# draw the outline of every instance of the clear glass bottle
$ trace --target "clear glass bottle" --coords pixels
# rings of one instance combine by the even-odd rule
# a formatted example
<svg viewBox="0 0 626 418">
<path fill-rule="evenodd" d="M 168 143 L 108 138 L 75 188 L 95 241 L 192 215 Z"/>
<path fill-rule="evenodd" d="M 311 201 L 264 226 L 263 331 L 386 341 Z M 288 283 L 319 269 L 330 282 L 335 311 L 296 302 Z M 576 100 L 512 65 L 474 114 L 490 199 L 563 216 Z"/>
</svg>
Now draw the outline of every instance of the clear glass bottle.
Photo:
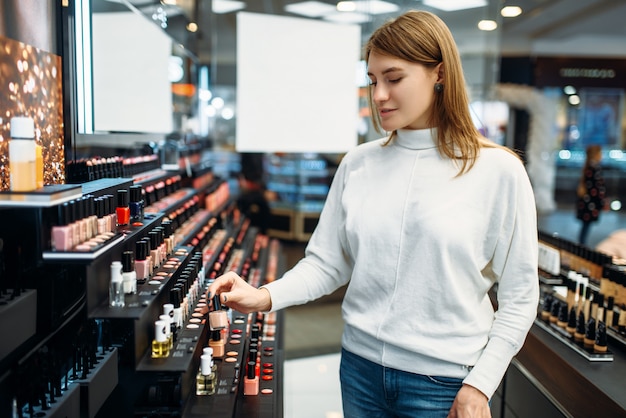
<svg viewBox="0 0 626 418">
<path fill-rule="evenodd" d="M 216 366 L 214 363 L 211 354 L 202 354 L 200 367 L 196 379 L 196 395 L 205 396 L 215 394 L 217 377 L 216 372 Z"/>
<path fill-rule="evenodd" d="M 122 274 L 122 263 L 119 261 L 113 261 L 110 267 L 111 277 L 109 292 L 109 305 L 112 307 L 124 307 L 125 303 Z"/>
<path fill-rule="evenodd" d="M 160 319 L 155 322 L 155 337 L 152 343 L 152 358 L 164 358 L 169 356 L 170 352 L 170 345 L 169 340 L 167 336 L 167 331 L 169 327 L 169 323 Z"/>
</svg>

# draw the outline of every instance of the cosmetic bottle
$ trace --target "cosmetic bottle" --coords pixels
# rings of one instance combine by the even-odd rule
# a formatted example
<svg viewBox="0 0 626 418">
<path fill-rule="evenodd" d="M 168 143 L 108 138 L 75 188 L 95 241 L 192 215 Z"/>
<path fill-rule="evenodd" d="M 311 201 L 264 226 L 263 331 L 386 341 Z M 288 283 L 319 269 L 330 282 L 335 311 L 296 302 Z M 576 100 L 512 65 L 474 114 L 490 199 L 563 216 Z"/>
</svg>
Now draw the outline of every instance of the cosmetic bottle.
<svg viewBox="0 0 626 418">
<path fill-rule="evenodd" d="M 137 276 L 135 270 L 135 266 L 134 253 L 131 251 L 124 251 L 122 254 L 122 274 L 124 289 L 124 294 L 137 294 Z"/>
<path fill-rule="evenodd" d="M 171 255 L 175 247 L 172 232 L 172 222 L 169 220 L 164 220 L 161 225 L 162 225 L 164 233 L 164 239 L 166 247 L 166 252 L 168 256 Z"/>
<path fill-rule="evenodd" d="M 29 117 L 13 117 L 10 121 L 10 133 L 11 139 L 9 143 L 10 190 L 17 192 L 26 192 L 35 190 L 37 187 L 36 162 L 36 149 L 34 120 Z"/>
<path fill-rule="evenodd" d="M 87 195 L 85 199 L 86 201 L 86 215 L 88 222 L 88 240 L 98 235 L 98 220 L 95 203 L 95 197 L 92 195 Z"/>
<path fill-rule="evenodd" d="M 173 320 L 177 328 L 178 329 L 182 328 L 183 324 L 183 315 L 181 306 L 182 298 L 181 292 L 179 288 L 173 287 L 170 291 L 170 303 L 172 303 L 174 307 L 173 310 Z"/>
<path fill-rule="evenodd" d="M 69 224 L 70 224 L 69 204 L 66 202 L 57 207 L 58 215 L 57 225 L 53 226 L 51 231 L 52 243 L 52 248 L 57 251 L 61 251 L 66 252 L 71 250 L 73 246 L 73 237 L 71 228 Z"/>
<path fill-rule="evenodd" d="M 85 203 L 82 197 L 75 200 L 76 218 L 76 222 L 78 226 L 78 240 L 77 245 L 81 244 L 87 240 L 87 221 L 85 217 Z"/>
<path fill-rule="evenodd" d="M 228 320 L 226 312 L 221 308 L 220 297 L 217 293 L 213 298 L 213 311 L 209 312 L 209 321 L 211 330 L 220 330 L 225 329 L 228 325 Z"/>
<path fill-rule="evenodd" d="M 595 342 L 596 334 L 596 322 L 594 318 L 588 318 L 585 329 L 585 334 L 584 338 L 583 343 L 586 348 L 592 348 Z"/>
<path fill-rule="evenodd" d="M 153 230 L 148 233 L 148 235 L 150 242 L 150 256 L 152 260 L 153 266 L 154 269 L 158 269 L 161 264 L 161 258 L 159 246 L 159 242 L 158 233 Z"/>
<path fill-rule="evenodd" d="M 124 226 L 129 225 L 130 219 L 129 198 L 128 194 L 128 190 L 124 189 L 117 190 L 117 204 L 116 208 L 117 226 Z"/>
<path fill-rule="evenodd" d="M 174 305 L 171 303 L 167 303 L 163 305 L 163 314 L 169 316 L 170 332 L 172 343 L 176 342 L 177 338 L 177 333 L 178 329 L 177 325 L 174 320 Z"/>
<path fill-rule="evenodd" d="M 607 298 L 607 305 L 605 313 L 606 317 L 606 323 L 607 327 L 613 327 L 614 325 L 614 305 L 615 299 L 612 295 Z"/>
<path fill-rule="evenodd" d="M 214 357 L 218 358 L 222 358 L 225 353 L 225 345 L 221 338 L 221 334 L 219 330 L 211 330 L 210 333 L 211 337 L 209 341 L 209 347 L 213 348 L 213 353 Z"/>
<path fill-rule="evenodd" d="M 574 334 L 574 340 L 577 342 L 583 342 L 586 330 L 586 321 L 583 310 L 582 312 L 581 310 L 578 314 L 576 322 L 576 328 Z"/>
<path fill-rule="evenodd" d="M 98 198 L 93 202 L 95 202 L 97 221 L 97 233 L 100 235 L 107 235 L 110 230 L 109 226 L 107 222 L 107 218 L 105 215 L 105 200 L 102 198 Z"/>
<path fill-rule="evenodd" d="M 152 255 L 151 243 L 149 237 L 143 237 L 141 241 L 145 242 L 146 250 L 146 259 L 148 267 L 148 272 L 149 276 L 152 276 L 155 268 L 153 259 L 151 253 Z"/>
<path fill-rule="evenodd" d="M 116 204 L 114 203 L 115 197 L 110 194 L 102 196 L 106 199 L 106 210 L 107 216 L 109 220 L 110 232 L 115 234 L 117 231 L 117 223 Z"/>
<path fill-rule="evenodd" d="M 144 207 L 143 190 L 142 186 L 138 185 L 134 185 L 129 187 L 130 195 L 129 207 L 130 211 L 130 220 L 131 224 L 142 224 L 144 219 Z"/>
<path fill-rule="evenodd" d="M 167 324 L 166 334 L 168 342 L 169 349 L 172 350 L 173 348 L 173 338 L 171 326 L 171 317 L 167 314 L 163 314 L 159 315 L 159 320 L 166 322 Z"/>
<path fill-rule="evenodd" d="M 152 343 L 152 358 L 163 358 L 168 357 L 170 352 L 169 343 L 167 336 L 167 329 L 169 324 L 161 320 L 157 320 L 155 323 L 155 337 Z"/>
<path fill-rule="evenodd" d="M 138 240 L 135 245 L 135 270 L 138 283 L 144 283 L 149 277 L 149 267 L 147 257 L 147 242 L 140 240 Z"/>
<path fill-rule="evenodd" d="M 607 339 L 606 326 L 604 322 L 600 321 L 597 327 L 595 341 L 593 347 L 594 352 L 601 353 L 605 353 L 607 350 Z"/>
<path fill-rule="evenodd" d="M 200 359 L 201 363 L 196 379 L 196 395 L 205 396 L 215 394 L 216 386 L 216 372 L 214 369 L 214 363 L 210 354 L 203 354 Z"/>
<path fill-rule="evenodd" d="M 125 305 L 123 285 L 122 270 L 122 263 L 118 261 L 113 261 L 110 267 L 110 276 L 109 303 L 111 307 L 122 307 Z"/>
<path fill-rule="evenodd" d="M 565 328 L 566 330 L 570 335 L 570 336 L 574 336 L 576 329 L 577 320 L 576 309 L 574 305 L 570 310 L 569 312 L 567 324 Z"/>
<path fill-rule="evenodd" d="M 259 378 L 256 373 L 256 362 L 250 360 L 247 364 L 246 376 L 244 379 L 244 395 L 258 395 L 259 391 Z"/>
</svg>

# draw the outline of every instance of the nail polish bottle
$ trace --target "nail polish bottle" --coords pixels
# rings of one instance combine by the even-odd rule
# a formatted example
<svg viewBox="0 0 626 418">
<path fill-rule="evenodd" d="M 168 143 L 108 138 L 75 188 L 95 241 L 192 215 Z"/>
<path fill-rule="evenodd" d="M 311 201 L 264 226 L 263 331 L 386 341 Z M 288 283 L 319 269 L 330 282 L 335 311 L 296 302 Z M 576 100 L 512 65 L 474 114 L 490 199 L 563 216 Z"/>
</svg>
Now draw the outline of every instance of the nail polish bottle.
<svg viewBox="0 0 626 418">
<path fill-rule="evenodd" d="M 225 353 L 225 345 L 221 338 L 221 334 L 219 330 L 210 330 L 211 337 L 209 341 L 209 347 L 213 348 L 213 353 L 214 357 L 218 358 L 222 358 Z"/>
<path fill-rule="evenodd" d="M 72 248 L 80 243 L 79 238 L 80 234 L 79 233 L 79 225 L 76 219 L 77 213 L 76 204 L 76 200 L 72 200 L 68 202 L 68 206 L 69 224 L 72 237 Z"/>
<path fill-rule="evenodd" d="M 120 226 L 124 226 L 129 225 L 130 219 L 129 197 L 127 189 L 121 189 L 117 191 L 117 205 L 116 209 L 117 225 Z"/>
<path fill-rule="evenodd" d="M 148 232 L 148 236 L 150 241 L 150 256 L 152 260 L 153 266 L 154 269 L 158 269 L 161 264 L 161 257 L 159 249 L 158 234 L 155 230 Z"/>
<path fill-rule="evenodd" d="M 196 379 L 196 395 L 206 396 L 215 394 L 216 386 L 216 373 L 213 369 L 214 363 L 210 354 L 203 354 L 200 359 L 201 363 Z"/>
<path fill-rule="evenodd" d="M 71 228 L 69 225 L 70 222 L 69 205 L 67 202 L 57 206 L 58 214 L 58 218 L 57 225 L 53 226 L 51 231 L 52 243 L 52 248 L 57 251 L 61 251 L 66 252 L 71 250 L 73 246 L 73 238 Z"/>
<path fill-rule="evenodd" d="M 167 303 L 163 305 L 163 314 L 169 316 L 170 331 L 172 342 L 172 343 L 176 342 L 177 338 L 177 330 L 178 330 L 176 322 L 174 320 L 174 305 L 171 303 Z"/>
<path fill-rule="evenodd" d="M 220 330 L 225 329 L 228 325 L 228 320 L 227 315 L 225 311 L 221 309 L 220 297 L 217 293 L 213 298 L 213 310 L 209 314 L 209 321 L 211 330 Z"/>
<path fill-rule="evenodd" d="M 122 254 L 122 274 L 124 289 L 124 294 L 137 294 L 137 276 L 135 270 L 135 266 L 134 253 L 131 251 L 124 251 Z"/>
<path fill-rule="evenodd" d="M 174 242 L 172 234 L 172 225 L 171 221 L 167 220 L 164 220 L 161 225 L 162 225 L 164 233 L 164 239 L 166 246 L 166 252 L 168 256 L 172 254 L 174 247 Z"/>
<path fill-rule="evenodd" d="M 615 300 L 613 296 L 609 296 L 607 299 L 607 305 L 605 313 L 606 317 L 606 323 L 607 327 L 614 327 L 614 302 Z"/>
<path fill-rule="evenodd" d="M 109 220 L 110 231 L 115 234 L 117 231 L 117 222 L 116 205 L 114 202 L 115 197 L 109 194 L 104 196 L 102 196 L 106 198 L 106 208 L 107 216 Z"/>
<path fill-rule="evenodd" d="M 595 342 L 594 341 L 593 348 L 594 352 L 603 353 L 607 352 L 608 347 L 607 346 L 607 341 L 606 324 L 602 321 L 600 321 L 597 326 Z"/>
<path fill-rule="evenodd" d="M 87 221 L 85 217 L 85 202 L 82 197 L 76 200 L 76 221 L 78 225 L 79 236 L 77 245 L 81 244 L 87 240 Z"/>
<path fill-rule="evenodd" d="M 183 315 L 181 305 L 182 297 L 180 289 L 174 286 L 170 291 L 170 303 L 172 303 L 174 307 L 173 310 L 173 320 L 177 328 L 180 329 L 183 325 Z"/>
<path fill-rule="evenodd" d="M 247 364 L 246 378 L 245 376 L 244 381 L 244 395 L 258 395 L 259 391 L 259 378 L 256 374 L 256 362 L 250 360 Z"/>
<path fill-rule="evenodd" d="M 167 314 L 161 314 L 158 319 L 167 323 L 167 324 L 166 334 L 168 342 L 169 348 L 171 351 L 173 347 L 173 338 L 171 326 L 171 317 Z"/>
<path fill-rule="evenodd" d="M 135 245 L 135 270 L 138 283 L 144 283 L 149 277 L 149 267 L 147 257 L 147 242 L 140 240 L 138 240 Z"/>
<path fill-rule="evenodd" d="M 152 358 L 161 358 L 168 357 L 170 352 L 169 346 L 169 342 L 167 336 L 167 329 L 169 324 L 161 320 L 157 320 L 159 321 L 155 321 L 155 337 L 152 343 Z"/>
<path fill-rule="evenodd" d="M 85 198 L 86 213 L 87 225 L 87 233 L 88 239 L 95 237 L 98 233 L 98 219 L 96 214 L 95 201 L 95 197 L 92 195 L 87 195 Z"/>
<path fill-rule="evenodd" d="M 144 200 L 142 195 L 143 189 L 141 185 L 134 185 L 129 187 L 130 195 L 130 200 L 129 204 L 130 214 L 130 220 L 131 224 L 142 224 L 144 219 Z"/>
<path fill-rule="evenodd" d="M 146 250 L 147 254 L 146 259 L 148 266 L 148 273 L 151 277 L 154 273 L 155 265 L 154 267 L 154 262 L 152 258 L 152 252 L 150 238 L 148 237 L 143 237 L 141 241 L 145 242 Z"/>
<path fill-rule="evenodd" d="M 118 261 L 113 261 L 110 267 L 110 273 L 111 277 L 110 281 L 109 298 L 109 303 L 111 307 L 122 307 L 125 305 L 123 285 L 122 272 L 122 263 Z"/>
<path fill-rule="evenodd" d="M 105 198 L 96 198 L 95 201 L 97 221 L 97 233 L 100 235 L 107 235 L 110 231 L 105 212 Z"/>
</svg>

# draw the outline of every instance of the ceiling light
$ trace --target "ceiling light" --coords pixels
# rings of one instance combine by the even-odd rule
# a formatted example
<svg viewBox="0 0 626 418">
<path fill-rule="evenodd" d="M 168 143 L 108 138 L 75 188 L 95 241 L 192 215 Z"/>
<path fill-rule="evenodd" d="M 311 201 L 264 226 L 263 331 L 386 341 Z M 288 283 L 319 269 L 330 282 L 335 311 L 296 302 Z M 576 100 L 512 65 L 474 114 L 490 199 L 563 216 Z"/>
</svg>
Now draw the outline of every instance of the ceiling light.
<svg viewBox="0 0 626 418">
<path fill-rule="evenodd" d="M 227 0 L 212 0 L 212 9 L 213 13 L 220 14 L 224 14 L 229 13 L 243 9 L 247 6 L 243 1 Z"/>
<path fill-rule="evenodd" d="M 324 20 L 335 23 L 354 24 L 359 24 L 369 22 L 371 19 L 369 15 L 363 13 L 353 12 L 337 12 L 329 14 L 323 16 Z"/>
<path fill-rule="evenodd" d="M 522 14 L 522 9 L 518 6 L 506 6 L 501 9 L 501 15 L 504 17 L 516 17 Z"/>
<path fill-rule="evenodd" d="M 487 0 L 423 0 L 423 5 L 431 7 L 445 11 L 453 11 L 462 10 L 480 7 L 483 7 L 487 5 Z"/>
<path fill-rule="evenodd" d="M 195 22 L 191 22 L 187 24 L 186 28 L 188 31 L 193 33 L 197 32 L 198 28 L 198 26 Z"/>
<path fill-rule="evenodd" d="M 399 6 L 395 4 L 389 2 L 378 0 L 362 0 L 360 1 L 354 1 L 355 7 L 356 7 L 354 11 L 374 15 L 390 13 L 394 13 L 399 10 Z"/>
<path fill-rule="evenodd" d="M 308 17 L 314 18 L 318 18 L 323 16 L 327 14 L 336 12 L 336 7 L 329 4 L 316 1 L 305 1 L 303 2 L 290 4 L 285 6 L 285 11 L 296 14 Z"/>
<path fill-rule="evenodd" d="M 356 5 L 354 1 L 339 1 L 336 7 L 337 11 L 344 12 L 352 12 L 356 11 Z"/>
<path fill-rule="evenodd" d="M 478 23 L 478 27 L 480 30 L 487 31 L 492 31 L 496 29 L 498 25 L 495 21 L 491 20 L 482 20 Z"/>
<path fill-rule="evenodd" d="M 177 1 L 175 0 L 161 0 L 162 4 L 167 5 L 176 5 L 177 3 Z"/>
</svg>

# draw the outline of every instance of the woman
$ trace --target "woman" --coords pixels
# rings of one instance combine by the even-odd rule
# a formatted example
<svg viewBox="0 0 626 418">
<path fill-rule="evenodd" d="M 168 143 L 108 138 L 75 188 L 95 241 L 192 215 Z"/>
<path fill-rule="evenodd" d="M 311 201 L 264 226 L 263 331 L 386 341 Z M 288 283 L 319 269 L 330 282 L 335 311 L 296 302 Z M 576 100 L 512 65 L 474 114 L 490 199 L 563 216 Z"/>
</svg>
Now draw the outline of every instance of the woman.
<svg viewBox="0 0 626 418">
<path fill-rule="evenodd" d="M 591 224 L 598 221 L 601 213 L 605 205 L 605 187 L 600 165 L 602 157 L 602 149 L 600 145 L 591 145 L 586 148 L 586 159 L 577 189 L 577 195 L 576 216 L 582 223 L 579 235 L 579 245 L 586 245 Z"/>
<path fill-rule="evenodd" d="M 209 288 L 210 295 L 218 293 L 228 306 L 243 312 L 276 310 L 318 298 L 348 283 L 342 309 L 345 325 L 342 339 L 341 382 L 344 417 L 490 417 L 489 402 L 512 358 L 521 347 L 536 314 L 538 301 L 536 212 L 533 193 L 525 169 L 515 154 L 482 138 L 473 125 L 458 51 L 446 25 L 435 14 L 412 10 L 387 23 L 374 32 L 364 48 L 371 82 L 370 103 L 376 127 L 391 133 L 388 137 L 361 145 L 347 153 L 338 168 L 317 227 L 308 244 L 304 258 L 279 280 L 255 290 L 232 272 L 219 277 Z M 488 291 L 497 282 L 498 311 L 494 314 Z"/>
</svg>

